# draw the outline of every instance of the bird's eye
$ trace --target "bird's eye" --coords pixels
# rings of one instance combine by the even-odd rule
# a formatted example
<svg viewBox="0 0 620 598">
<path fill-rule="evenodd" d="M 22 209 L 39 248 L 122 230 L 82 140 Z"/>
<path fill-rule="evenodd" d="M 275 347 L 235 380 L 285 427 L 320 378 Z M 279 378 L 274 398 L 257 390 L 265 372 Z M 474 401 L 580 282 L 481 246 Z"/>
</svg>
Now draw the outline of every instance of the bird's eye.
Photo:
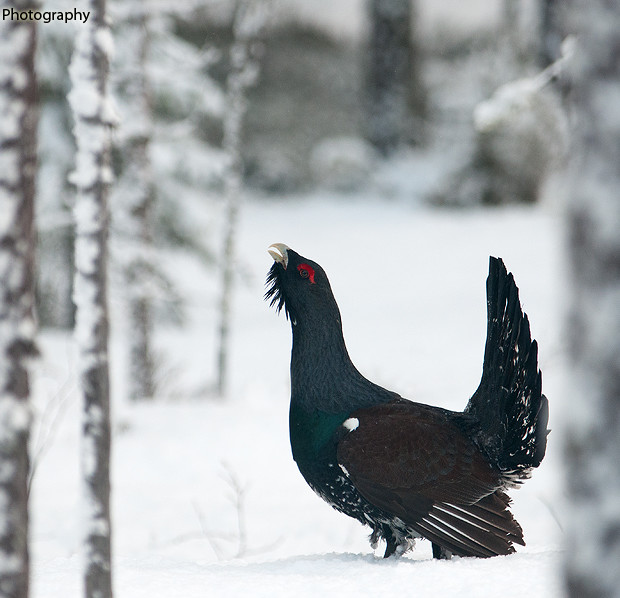
<svg viewBox="0 0 620 598">
<path fill-rule="evenodd" d="M 299 264 L 297 268 L 301 277 L 305 279 L 309 279 L 312 284 L 315 284 L 315 272 L 313 268 L 307 264 Z"/>
</svg>

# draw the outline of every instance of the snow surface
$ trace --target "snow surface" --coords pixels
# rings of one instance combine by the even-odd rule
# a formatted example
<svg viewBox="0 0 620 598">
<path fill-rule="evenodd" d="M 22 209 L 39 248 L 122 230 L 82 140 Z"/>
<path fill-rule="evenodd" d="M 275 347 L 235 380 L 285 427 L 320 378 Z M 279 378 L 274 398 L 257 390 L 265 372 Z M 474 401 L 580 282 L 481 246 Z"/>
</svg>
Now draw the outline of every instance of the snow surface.
<svg viewBox="0 0 620 598">
<path fill-rule="evenodd" d="M 216 278 L 188 257 L 171 264 L 189 308 L 186 328 L 160 331 L 157 347 L 168 357 L 161 367 L 160 400 L 132 405 L 127 400 L 119 330 L 112 330 L 113 450 L 113 507 L 114 583 L 116 598 L 232 596 L 353 596 L 398 594 L 439 597 L 560 597 L 561 527 L 564 512 L 560 471 L 560 431 L 564 406 L 565 352 L 561 336 L 563 276 L 560 216 L 547 207 L 460 211 L 433 211 L 400 201 L 316 196 L 304 199 L 251 201 L 243 207 L 238 238 L 239 271 L 233 315 L 230 399 L 226 402 L 209 397 L 206 389 L 215 378 Z M 291 458 L 288 436 L 290 325 L 263 301 L 265 275 L 272 262 L 266 250 L 272 242 L 283 242 L 325 267 L 341 309 L 348 348 L 357 367 L 372 380 L 400 392 L 405 397 L 453 409 L 462 409 L 479 382 L 485 336 L 485 284 L 489 255 L 500 255 L 515 276 L 534 334 L 540 344 L 540 361 L 553 427 L 545 462 L 514 496 L 513 511 L 524 528 L 527 545 L 513 555 L 490 559 L 460 558 L 441 562 L 431 559 L 430 543 L 419 540 L 414 551 L 399 560 L 382 560 L 380 546 L 375 554 L 368 545 L 368 529 L 331 509 L 308 488 Z M 40 340 L 43 355 L 34 377 L 36 424 L 32 439 L 36 470 L 32 491 L 32 595 L 36 598 L 62 598 L 81 594 L 79 496 L 79 406 L 76 387 L 75 350 L 68 336 L 47 331 Z"/>
</svg>

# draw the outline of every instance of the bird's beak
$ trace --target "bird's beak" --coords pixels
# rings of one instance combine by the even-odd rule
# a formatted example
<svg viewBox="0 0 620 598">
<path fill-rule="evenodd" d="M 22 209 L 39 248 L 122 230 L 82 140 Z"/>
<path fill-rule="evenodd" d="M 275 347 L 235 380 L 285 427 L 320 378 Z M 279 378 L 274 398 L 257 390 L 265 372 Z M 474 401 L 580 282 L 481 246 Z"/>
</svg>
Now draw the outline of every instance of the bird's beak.
<svg viewBox="0 0 620 598">
<path fill-rule="evenodd" d="M 288 248 L 285 244 L 281 243 L 275 243 L 271 245 L 267 250 L 270 255 L 274 260 L 282 265 L 286 270 L 288 263 Z"/>
</svg>

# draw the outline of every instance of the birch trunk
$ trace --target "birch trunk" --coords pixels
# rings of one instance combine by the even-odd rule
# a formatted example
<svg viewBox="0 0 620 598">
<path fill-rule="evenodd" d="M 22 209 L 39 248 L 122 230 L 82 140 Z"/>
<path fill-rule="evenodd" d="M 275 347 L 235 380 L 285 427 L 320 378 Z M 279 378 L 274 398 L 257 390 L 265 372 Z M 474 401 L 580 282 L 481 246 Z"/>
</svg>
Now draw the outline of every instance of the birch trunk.
<svg viewBox="0 0 620 598">
<path fill-rule="evenodd" d="M 36 46 L 36 28 L 34 22 L 3 20 L 0 24 L 0 115 L 0 226 L 0 595 L 9 598 L 26 598 L 29 592 L 28 513 L 28 494 L 27 487 L 29 470 L 28 443 L 30 425 L 28 360 L 36 353 L 34 342 L 35 329 L 34 308 L 34 198 L 35 190 L 37 109 L 34 58 Z M 22 0 L 11 2 L 10 8 L 18 11 L 32 7 L 31 3 Z M 3 2 L 1 8 L 10 7 Z"/>
<path fill-rule="evenodd" d="M 83 507 L 84 589 L 86 598 L 107 598 L 112 596 L 110 498 L 110 408 L 108 362 L 107 257 L 108 214 L 107 209 L 108 188 L 111 180 L 110 159 L 110 132 L 112 117 L 107 95 L 109 60 L 112 42 L 106 16 L 106 0 L 90 0 L 87 5 L 92 14 L 86 24 L 81 25 L 71 66 L 72 89 L 69 98 L 74 113 L 77 150 L 75 171 L 71 178 L 78 188 L 74 212 L 76 226 L 74 299 L 76 304 L 76 338 L 79 354 L 79 379 L 83 402 L 82 445 Z"/>
</svg>

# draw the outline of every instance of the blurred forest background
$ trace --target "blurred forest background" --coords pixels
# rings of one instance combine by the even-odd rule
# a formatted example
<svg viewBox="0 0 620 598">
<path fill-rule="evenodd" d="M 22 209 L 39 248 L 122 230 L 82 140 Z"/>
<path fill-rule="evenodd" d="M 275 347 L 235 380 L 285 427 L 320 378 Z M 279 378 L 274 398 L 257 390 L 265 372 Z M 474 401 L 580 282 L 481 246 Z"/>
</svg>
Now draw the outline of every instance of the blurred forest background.
<svg viewBox="0 0 620 598">
<path fill-rule="evenodd" d="M 566 126 L 555 81 L 562 68 L 548 67 L 560 58 L 560 35 L 552 19 L 552 0 L 492 0 L 469 2 L 466 11 L 457 2 L 355 1 L 337 2 L 282 0 L 180 2 L 168 4 L 152 0 L 139 1 L 108 2 L 116 51 L 110 68 L 110 91 L 119 116 L 113 135 L 114 184 L 111 189 L 111 280 L 114 313 L 129 318 L 132 396 L 139 399 L 156 395 L 156 359 L 151 337 L 154 326 L 183 321 L 183 298 L 176 292 L 171 254 L 189 249 L 205 268 L 205 276 L 222 278 L 221 343 L 226 345 L 226 312 L 234 259 L 231 242 L 241 186 L 253 202 L 269 196 L 286 198 L 319 190 L 339 194 L 369 193 L 390 200 L 464 208 L 480 205 L 539 201 L 553 169 L 562 164 L 566 148 Z M 74 166 L 73 122 L 66 96 L 71 87 L 68 68 L 78 23 L 50 23 L 40 27 L 38 54 L 41 108 L 37 216 L 39 237 L 38 310 L 41 327 L 72 328 L 73 229 L 71 209 L 75 193 L 68 176 Z M 226 373 L 220 371 L 217 389 L 223 393 Z M 122 296 L 128 309 L 114 310 Z"/>
<path fill-rule="evenodd" d="M 36 596 L 64 596 L 78 585 L 74 555 L 83 538 L 75 523 L 78 457 L 92 466 L 87 424 L 78 430 L 79 386 L 74 331 L 81 298 L 109 302 L 112 404 L 119 414 L 109 423 L 107 370 L 100 409 L 84 411 L 86 424 L 102 423 L 102 497 L 109 501 L 109 439 L 113 436 L 114 517 L 90 508 L 93 537 L 107 535 L 107 555 L 90 561 L 111 572 L 110 531 L 114 521 L 121 583 L 129 595 L 157 595 L 163 582 L 176 595 L 204 595 L 205 581 L 230 592 L 231 573 L 248 594 L 282 576 L 281 595 L 290 595 L 291 578 L 308 595 L 317 595 L 312 580 L 325 571 L 329 588 L 348 570 L 354 596 L 397 576 L 409 583 L 410 573 L 399 564 L 372 570 L 354 532 L 308 500 L 291 460 L 286 435 L 288 337 L 274 331 L 260 297 L 266 261 L 240 254 L 238 248 L 283 241 L 321 246 L 321 234 L 369 248 L 363 262 L 399 287 L 396 293 L 376 286 L 364 296 L 371 309 L 356 314 L 360 286 L 348 260 L 341 262 L 342 297 L 360 321 L 346 333 L 354 343 L 370 330 L 359 354 L 369 372 L 409 390 L 415 399 L 457 409 L 478 358 L 467 343 L 478 340 L 460 311 L 483 305 L 483 296 L 472 294 L 474 261 L 497 250 L 509 252 L 532 302 L 525 306 L 535 325 L 554 422 L 574 418 L 564 445 L 554 437 L 544 465 L 515 501 L 533 541 L 513 559 L 438 570 L 429 557 L 417 571 L 442 596 L 460 595 L 464 580 L 473 581 L 474 595 L 560 596 L 558 541 L 563 521 L 569 521 L 566 587 L 573 596 L 618 596 L 618 475 L 618 389 L 620 321 L 618 306 L 620 121 L 618 107 L 620 7 L 603 0 L 182 0 L 87 0 L 56 0 L 51 11 L 99 8 L 107 15 L 91 39 L 91 59 L 110 60 L 107 92 L 93 100 L 102 137 L 78 134 L 91 106 L 81 104 L 78 34 L 86 29 L 82 22 L 1 23 L 6 31 L 36 41 L 35 67 L 29 68 L 0 36 L 0 53 L 14 61 L 1 69 L 0 100 L 19 114 L 25 104 L 14 92 L 22 75 L 39 88 L 26 99 L 39 131 L 0 143 L 2 164 L 13 164 L 15 148 L 38 155 L 36 185 L 12 185 L 15 172 L 0 171 L 3 263 L 12 265 L 29 230 L 13 226 L 13 206 L 36 205 L 36 297 L 39 334 L 33 325 L 29 279 L 33 261 L 24 260 L 24 285 L 8 269 L 2 284 L 15 283 L 26 298 L 2 347 L 22 352 L 1 371 L 10 383 L 14 364 L 24 384 L 0 414 L 0 471 L 18 473 L 20 493 L 5 493 L 0 478 L 0 518 L 21 508 L 24 523 L 11 530 L 24 543 L 21 565 L 0 571 L 27 581 L 26 528 L 31 487 Z M 111 133 L 110 161 L 96 165 L 103 218 L 88 213 L 79 145 L 89 150 Z M 108 251 L 109 261 L 95 293 L 76 292 L 76 266 L 92 267 Z M 107 309 L 93 303 L 83 310 L 91 334 L 107 341 Z M 31 429 L 27 368 L 36 336 L 43 355 L 33 372 Z M 373 330 L 397 356 L 379 368 Z M 21 294 L 4 292 L 0 321 L 8 321 Z M 412 272 L 404 277 L 389 252 L 408 253 Z M 84 224 L 97 228 L 101 245 L 80 244 Z M 572 468 L 567 498 L 557 478 L 563 460 Z M 108 365 L 108 347 L 86 354 L 85 363 Z M 416 334 L 401 335 L 402 321 L 413 312 L 418 317 Z M 0 134 L 15 137 L 19 123 L 7 112 Z M 296 238 L 264 238 L 267 230 L 294 230 Z M 189 564 L 226 560 L 230 568 L 190 568 Z M 564 515 L 564 500 L 582 511 L 576 518 Z M 233 317 L 241 331 L 232 361 Z M 574 370 L 574 395 L 560 387 Z M 256 484 L 252 504 L 247 499 L 245 479 Z M 19 436 L 19 451 L 1 452 Z M 233 560 L 256 557 L 254 569 Z M 281 561 L 261 560 L 270 549 Z M 30 172 L 27 159 L 20 164 L 25 180 Z M 250 289 L 236 304 L 235 289 Z M 317 550 L 308 562 L 299 550 Z M 250 536 L 262 547 L 252 555 Z M 564 274 L 573 286 L 563 293 Z"/>
</svg>

